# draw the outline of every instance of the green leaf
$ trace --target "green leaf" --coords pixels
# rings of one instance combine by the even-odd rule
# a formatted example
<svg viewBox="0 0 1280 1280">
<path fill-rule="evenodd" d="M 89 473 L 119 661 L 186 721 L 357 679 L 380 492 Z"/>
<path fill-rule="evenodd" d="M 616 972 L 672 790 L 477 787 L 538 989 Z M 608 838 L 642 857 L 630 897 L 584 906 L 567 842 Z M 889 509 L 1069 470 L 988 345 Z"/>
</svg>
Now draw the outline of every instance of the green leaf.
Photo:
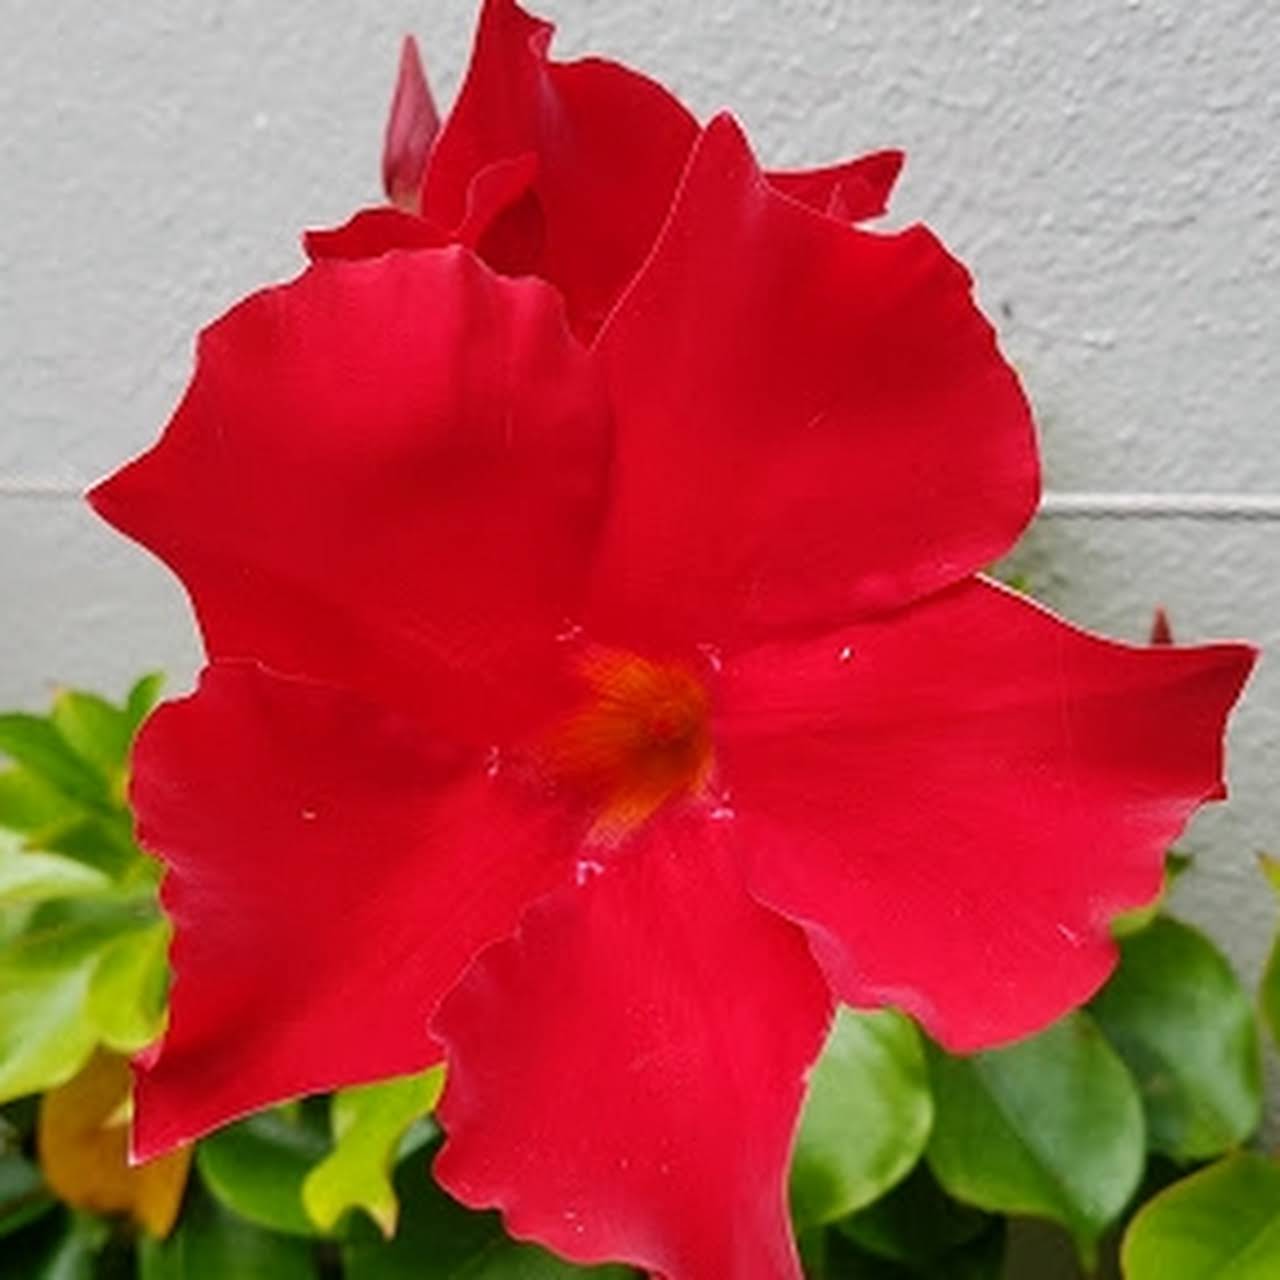
<svg viewBox="0 0 1280 1280">
<path fill-rule="evenodd" d="M 0 772 L 0 827 L 20 832 L 29 832 L 65 820 L 78 812 L 77 806 L 59 791 L 30 770 L 20 767 L 12 767 Z"/>
<path fill-rule="evenodd" d="M 0 832 L 0 906 L 43 901 L 56 898 L 80 897 L 101 894 L 111 889 L 113 883 L 105 874 L 78 861 L 59 855 L 22 848 L 18 840 Z"/>
<path fill-rule="evenodd" d="M 1149 1202 L 1133 1220 L 1123 1243 L 1122 1260 L 1126 1280 L 1275 1280 L 1280 1274 L 1280 1166 L 1259 1155 L 1241 1152 L 1171 1186 Z"/>
<path fill-rule="evenodd" d="M 586 1280 L 628 1280 L 637 1273 L 622 1266 L 578 1268 L 535 1246 L 517 1243 L 505 1235 L 497 1214 L 470 1212 L 446 1195 L 430 1177 L 428 1157 L 420 1153 L 399 1162 L 394 1178 L 395 1192 L 404 1209 L 395 1239 L 386 1242 L 371 1223 L 361 1218 L 354 1221 L 350 1239 L 342 1246 L 345 1280 Z"/>
<path fill-rule="evenodd" d="M 131 1054 L 151 1043 L 159 1036 L 164 1023 L 168 978 L 167 953 L 172 929 L 166 920 L 160 920 L 145 928 L 133 931 L 111 942 L 102 950 L 90 981 L 87 1010 L 101 1042 L 117 1052 Z"/>
<path fill-rule="evenodd" d="M 1259 1001 L 1264 1019 L 1276 1043 L 1280 1046 L 1280 932 L 1278 932 L 1265 965 L 1259 993 Z M 1261 869 L 1280 900 L 1280 859 L 1264 855 L 1260 859 Z"/>
<path fill-rule="evenodd" d="M 1164 874 L 1159 894 L 1154 901 L 1114 917 L 1111 922 L 1111 934 L 1117 939 L 1125 938 L 1146 928 L 1158 917 L 1175 883 L 1191 865 L 1192 859 L 1187 855 L 1171 850 L 1166 854 Z"/>
<path fill-rule="evenodd" d="M 1086 1014 L 1074 1014 L 1039 1035 L 1003 1049 L 958 1059 L 932 1049 L 929 1059 L 937 1113 L 928 1151 L 929 1164 L 942 1186 L 956 1198 L 992 1212 L 1040 1216 L 1061 1223 L 1072 1233 L 1083 1256 L 1091 1261 L 1099 1235 L 1122 1214 L 1141 1177 L 1145 1154 L 1141 1099 L 1125 1067 Z"/>
<path fill-rule="evenodd" d="M 115 782 L 121 776 L 132 736 L 132 730 L 126 712 L 95 694 L 62 688 L 55 695 L 49 719 L 63 739 L 85 760 L 91 763 L 110 782 Z"/>
<path fill-rule="evenodd" d="M 1181 1161 L 1213 1157 L 1241 1143 L 1256 1130 L 1262 1113 L 1261 1047 L 1251 1004 L 1225 957 L 1201 932 L 1168 917 L 1161 917 L 1144 930 L 1123 940 L 1118 972 L 1091 1005 L 1091 1013 L 1135 1077 L 1144 1101 L 1149 1147 Z"/>
<path fill-rule="evenodd" d="M 984 1229 L 978 1236 L 931 1261 L 899 1262 L 862 1248 L 837 1230 L 828 1231 L 821 1254 L 810 1252 L 805 1258 L 806 1275 L 812 1280 L 999 1280 L 1004 1271 L 1006 1227 L 1003 1219 L 988 1218 Z"/>
<path fill-rule="evenodd" d="M 147 716 L 158 702 L 165 680 L 163 673 L 153 672 L 142 676 L 130 689 L 125 699 L 124 712 L 129 729 L 130 743 Z"/>
<path fill-rule="evenodd" d="M 947 1197 L 922 1161 L 903 1182 L 868 1207 L 837 1224 L 836 1231 L 869 1253 L 921 1273 L 942 1268 L 946 1259 L 969 1247 L 1000 1224 L 1001 1220 Z"/>
<path fill-rule="evenodd" d="M 0 1154 L 0 1238 L 10 1235 L 49 1210 L 57 1202 L 45 1187 L 37 1167 L 16 1152 Z"/>
<path fill-rule="evenodd" d="M 433 1109 L 443 1088 L 444 1070 L 442 1065 L 421 1073 L 339 1091 L 333 1096 L 330 1113 L 336 1148 L 306 1176 L 302 1190 L 303 1204 L 312 1221 L 323 1231 L 331 1231 L 345 1212 L 354 1208 L 364 1208 L 389 1238 L 395 1232 L 399 1207 L 390 1178 L 399 1144 L 413 1122 Z"/>
<path fill-rule="evenodd" d="M 125 928 L 118 914 L 104 913 L 99 917 L 65 922 L 32 930 L 0 950 L 0 1101 L 49 1088 L 68 1080 L 86 1061 L 96 1042 L 96 1029 L 85 1008 L 92 975 L 102 947 Z"/>
<path fill-rule="evenodd" d="M 303 1206 L 302 1185 L 309 1171 L 327 1152 L 323 1138 L 305 1126 L 290 1121 L 277 1112 L 267 1112 L 232 1125 L 203 1140 L 197 1148 L 197 1162 L 203 1181 L 216 1198 L 226 1207 L 251 1222 L 275 1231 L 304 1236 L 318 1234 Z"/>
<path fill-rule="evenodd" d="M 791 1168 L 790 1193 L 792 1215 L 799 1229 L 837 1220 L 876 1199 L 907 1174 L 924 1150 L 934 1114 L 921 1038 L 913 1023 L 897 1011 L 860 1012 L 839 1009 L 825 1048 L 812 1077 Z"/>
<path fill-rule="evenodd" d="M 318 1273 L 308 1242 L 294 1237 L 273 1234 L 223 1211 L 197 1187 L 187 1201 L 175 1231 L 164 1242 L 141 1236 L 138 1243 L 139 1280 L 314 1280 Z"/>
<path fill-rule="evenodd" d="M 49 720 L 36 716 L 17 712 L 0 714 L 0 752 L 35 774 L 66 796 L 90 806 L 102 806 L 110 803 L 107 781 L 75 751 Z"/>
<path fill-rule="evenodd" d="M 155 875 L 155 862 L 140 852 L 132 836 L 132 820 L 125 813 L 79 815 L 28 833 L 28 840 L 32 847 L 45 851 L 60 853 L 101 871 L 122 883 Z"/>
<path fill-rule="evenodd" d="M 0 1280 L 93 1280 L 97 1255 L 106 1242 L 109 1229 L 104 1221 L 87 1215 L 62 1212 L 45 1218 L 21 1233 L 9 1238 L 0 1257 Z"/>
</svg>

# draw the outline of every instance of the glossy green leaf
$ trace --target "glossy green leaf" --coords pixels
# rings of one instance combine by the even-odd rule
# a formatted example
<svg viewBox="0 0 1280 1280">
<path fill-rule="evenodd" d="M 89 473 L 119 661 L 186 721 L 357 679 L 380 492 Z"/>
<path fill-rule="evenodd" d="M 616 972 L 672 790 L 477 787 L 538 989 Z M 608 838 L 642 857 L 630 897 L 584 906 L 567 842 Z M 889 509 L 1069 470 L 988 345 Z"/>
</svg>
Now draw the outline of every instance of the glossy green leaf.
<svg viewBox="0 0 1280 1280">
<path fill-rule="evenodd" d="M 0 753 L 27 769 L 68 797 L 89 805 L 110 804 L 108 784 L 103 776 L 77 753 L 48 719 L 17 712 L 0 714 Z"/>
<path fill-rule="evenodd" d="M 249 1221 L 272 1230 L 303 1236 L 318 1234 L 303 1205 L 302 1186 L 309 1171 L 327 1153 L 327 1144 L 318 1133 L 277 1113 L 268 1112 L 236 1123 L 204 1139 L 197 1148 L 197 1165 L 207 1187 L 222 1204 Z"/>
<path fill-rule="evenodd" d="M 1121 1255 L 1126 1280 L 1275 1280 L 1280 1274 L 1280 1165 L 1259 1155 L 1243 1152 L 1227 1158 L 1170 1187 L 1150 1201 L 1134 1219 L 1125 1238 Z"/>
<path fill-rule="evenodd" d="M 1261 1118 L 1262 1090 L 1260 1044 L 1252 1006 L 1226 958 L 1201 932 L 1169 917 L 1162 917 L 1122 942 L 1118 972 L 1091 1005 L 1092 1014 L 1137 1081 L 1143 1099 L 1149 1147 L 1181 1161 L 1213 1157 L 1239 1144 L 1254 1132 Z"/>
<path fill-rule="evenodd" d="M 1269 954 L 1263 973 L 1259 994 L 1260 1007 L 1265 1021 L 1277 1045 L 1280 1045 L 1280 930 L 1277 935 Z M 1260 860 L 1261 868 L 1280 901 L 1280 859 L 1264 855 Z"/>
<path fill-rule="evenodd" d="M 399 1162 L 393 1184 L 403 1209 L 396 1236 L 385 1241 L 371 1222 L 358 1218 L 343 1249 L 345 1280 L 587 1280 L 639 1280 L 634 1270 L 619 1266 L 578 1268 L 535 1246 L 515 1242 L 505 1235 L 497 1214 L 470 1212 L 446 1195 L 430 1178 L 428 1154 L 420 1152 Z"/>
<path fill-rule="evenodd" d="M 102 947 L 122 931 L 121 919 L 105 912 L 100 918 L 74 919 L 26 933 L 0 950 L 0 1101 L 49 1088 L 70 1078 L 87 1059 L 96 1042 L 96 1029 L 85 1008 L 92 976 Z"/>
<path fill-rule="evenodd" d="M 934 1113 L 924 1052 L 915 1024 L 895 1011 L 860 1012 L 839 1009 L 823 1053 L 813 1073 L 792 1163 L 790 1186 L 791 1213 L 799 1229 L 836 1220 L 875 1200 L 908 1173 L 925 1148 Z"/>
<path fill-rule="evenodd" d="M 16 766 L 0 771 L 0 827 L 19 832 L 30 832 L 67 819 L 78 812 L 77 806 L 53 786 L 28 769 Z"/>
<path fill-rule="evenodd" d="M 112 882 L 105 874 L 76 860 L 60 855 L 23 848 L 19 838 L 0 831 L 0 907 L 21 903 L 39 902 L 55 898 L 93 896 L 110 890 Z"/>
<path fill-rule="evenodd" d="M 1129 1073 L 1088 1016 L 1075 1013 L 1039 1035 L 1005 1048 L 958 1059 L 931 1049 L 929 1060 L 937 1113 L 928 1151 L 929 1164 L 944 1189 L 960 1200 L 992 1212 L 1041 1216 L 1065 1225 L 1089 1259 L 1100 1234 L 1119 1217 L 1138 1184 L 1146 1155 L 1141 1099 Z"/>
<path fill-rule="evenodd" d="M 160 920 L 145 928 L 129 932 L 104 946 L 91 977 L 87 1001 L 87 1012 L 102 1043 L 119 1053 L 131 1054 L 153 1042 L 163 1029 L 168 979 L 167 952 L 172 929 L 166 920 Z"/>
<path fill-rule="evenodd" d="M 49 719 L 63 739 L 85 760 L 93 764 L 108 781 L 113 781 L 121 775 L 133 732 L 126 713 L 96 694 L 70 689 L 60 689 L 54 698 Z"/>
<path fill-rule="evenodd" d="M 353 1208 L 364 1208 L 389 1238 L 395 1232 L 399 1208 L 392 1183 L 392 1172 L 400 1142 L 415 1120 L 433 1110 L 443 1087 L 444 1069 L 441 1065 L 426 1072 L 338 1091 L 333 1097 L 330 1112 L 336 1148 L 306 1176 L 302 1189 L 303 1203 L 312 1221 L 322 1230 L 331 1231 L 345 1212 Z"/>
<path fill-rule="evenodd" d="M 225 1212 L 197 1187 L 187 1201 L 175 1231 L 164 1242 L 142 1236 L 138 1243 L 139 1261 L 138 1280 L 313 1280 L 318 1274 L 309 1243 L 296 1237 L 274 1234 Z"/>
</svg>

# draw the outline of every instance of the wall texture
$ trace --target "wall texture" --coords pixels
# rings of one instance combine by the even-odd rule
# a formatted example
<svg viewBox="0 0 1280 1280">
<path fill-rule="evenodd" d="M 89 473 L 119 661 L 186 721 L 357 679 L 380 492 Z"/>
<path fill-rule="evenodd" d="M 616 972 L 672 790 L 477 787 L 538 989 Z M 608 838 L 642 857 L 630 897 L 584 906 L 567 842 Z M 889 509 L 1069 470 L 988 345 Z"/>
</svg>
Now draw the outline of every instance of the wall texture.
<svg viewBox="0 0 1280 1280">
<path fill-rule="evenodd" d="M 910 152 L 895 218 L 927 218 L 968 262 L 1039 409 L 1050 488 L 1069 491 L 1280 492 L 1280 78 L 1280 6 L 1243 0 L 649 0 L 545 0 L 542 9 L 562 22 L 561 52 L 604 50 L 661 76 L 702 113 L 732 105 L 771 163 L 816 162 L 891 143 Z M 133 672 L 160 665 L 181 688 L 197 658 L 185 605 L 161 568 L 96 524 L 70 494 L 154 437 L 187 375 L 193 331 L 251 287 L 297 270 L 299 228 L 335 222 L 375 194 L 380 131 L 400 33 L 416 29 L 445 101 L 461 67 L 474 13 L 462 0 L 349 0 L 345 4 L 151 0 L 108 6 L 85 0 L 5 0 L 0 22 L 0 536 L 0 704 L 42 703 L 52 679 L 119 689 Z M 1014 559 L 1035 590 L 1083 622 L 1137 639 L 1157 600 L 1168 604 L 1182 638 L 1241 635 L 1280 650 L 1280 521 L 1042 517 Z M 1184 909 L 1207 923 L 1253 973 L 1276 913 L 1251 866 L 1257 849 L 1280 849 L 1280 657 L 1264 665 L 1234 726 L 1233 801 L 1196 824 L 1186 846 L 1204 857 L 1180 893 Z"/>
</svg>

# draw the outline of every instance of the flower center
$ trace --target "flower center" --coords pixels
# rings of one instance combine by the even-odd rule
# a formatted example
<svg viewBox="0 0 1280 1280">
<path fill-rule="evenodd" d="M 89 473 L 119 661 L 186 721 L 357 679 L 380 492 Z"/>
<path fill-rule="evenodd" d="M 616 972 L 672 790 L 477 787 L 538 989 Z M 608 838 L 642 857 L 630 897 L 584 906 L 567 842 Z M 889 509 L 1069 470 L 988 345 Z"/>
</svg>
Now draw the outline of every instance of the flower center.
<svg viewBox="0 0 1280 1280">
<path fill-rule="evenodd" d="M 668 802 L 700 794 L 709 783 L 712 767 L 708 694 L 699 679 L 682 665 L 657 663 L 625 651 L 595 648 L 584 653 L 578 668 L 587 692 L 582 705 L 550 734 L 541 757 L 553 777 L 579 794 L 595 814 L 587 839 L 613 845 L 627 836 Z"/>
</svg>

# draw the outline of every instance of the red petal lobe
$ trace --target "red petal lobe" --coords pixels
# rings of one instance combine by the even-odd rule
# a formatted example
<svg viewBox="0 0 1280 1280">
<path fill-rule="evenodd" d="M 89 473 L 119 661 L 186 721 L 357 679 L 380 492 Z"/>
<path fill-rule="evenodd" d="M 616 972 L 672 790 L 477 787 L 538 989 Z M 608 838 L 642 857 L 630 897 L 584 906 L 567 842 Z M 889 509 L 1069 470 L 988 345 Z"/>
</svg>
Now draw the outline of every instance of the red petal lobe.
<svg viewBox="0 0 1280 1280">
<path fill-rule="evenodd" d="M 800 1271 L 786 1216 L 785 1177 L 807 1069 L 821 1049 L 831 1001 L 800 933 L 747 897 L 719 826 L 668 822 L 654 828 L 580 888 L 560 892 L 530 910 L 517 937 L 486 952 L 441 1009 L 433 1027 L 449 1049 L 449 1077 L 439 1114 L 449 1139 L 434 1168 L 441 1182 L 468 1205 L 500 1207 L 513 1234 L 538 1240 L 576 1262 L 624 1260 L 673 1280 L 799 1280 Z"/>
<path fill-rule="evenodd" d="M 817 211 L 847 222 L 858 222 L 880 216 L 886 211 L 890 196 L 903 167 L 904 154 L 897 150 L 887 150 L 868 154 L 840 164 L 817 169 L 768 173 L 768 181 L 781 193 Z"/>
<path fill-rule="evenodd" d="M 1039 491 L 1035 448 L 1027 402 L 972 299 L 968 275 L 923 228 L 883 236 L 840 225 L 778 193 L 761 176 L 735 123 L 722 116 L 703 135 L 655 252 L 599 337 L 617 407 L 616 496 L 597 573 L 593 625 L 602 637 L 644 635 L 657 644 L 717 643 L 739 645 L 901 606 L 960 579 L 1007 549 L 1032 513 Z"/>
<path fill-rule="evenodd" d="M 572 865 L 555 853 L 545 815 L 526 813 L 475 760 L 433 744 L 413 722 L 342 691 L 277 677 L 243 663 L 206 668 L 197 694 L 165 705 L 146 724 L 134 754 L 131 794 L 142 842 L 168 866 L 161 898 L 176 927 L 170 1025 L 158 1052 L 139 1069 L 135 1155 L 147 1159 L 256 1108 L 309 1092 L 422 1069 L 443 1055 L 426 1028 L 435 1006 L 480 948 L 511 932 L 528 901 L 563 881 Z"/>
<path fill-rule="evenodd" d="M 502 281 L 465 250 L 451 248 L 354 262 L 319 262 L 295 282 L 250 297 L 202 335 L 195 379 L 160 443 L 90 494 L 100 514 L 169 562 L 193 598 L 211 658 L 249 658 L 276 670 L 364 691 L 380 703 L 415 711 L 448 737 L 508 741 L 545 702 L 554 636 L 577 613 L 603 507 L 610 446 L 607 407 L 591 360 L 567 331 L 559 299 L 541 283 Z"/>
<path fill-rule="evenodd" d="M 1165 852 L 1199 803 L 1220 793 L 1223 724 L 1253 662 L 1252 650 L 1234 644 L 1192 649 L 1126 647 L 1087 635 L 1000 588 L 974 581 L 881 622 L 852 627 L 794 646 L 763 649 L 726 663 L 716 732 L 721 766 L 750 864 L 749 883 L 761 899 L 804 925 L 836 992 L 851 1005 L 896 1004 L 914 1014 L 950 1049 L 969 1052 L 1038 1030 L 1091 995 L 1110 972 L 1115 958 L 1107 924 L 1116 913 L 1148 903 L 1159 891 Z"/>
</svg>

